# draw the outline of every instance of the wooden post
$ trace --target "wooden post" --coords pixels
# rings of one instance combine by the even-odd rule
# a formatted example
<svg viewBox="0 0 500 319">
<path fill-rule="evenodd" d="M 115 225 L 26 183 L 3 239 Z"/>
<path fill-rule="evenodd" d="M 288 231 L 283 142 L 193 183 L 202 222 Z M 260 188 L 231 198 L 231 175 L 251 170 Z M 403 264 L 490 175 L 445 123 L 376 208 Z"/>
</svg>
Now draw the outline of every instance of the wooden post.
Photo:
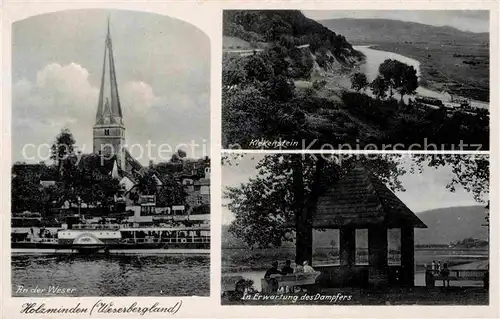
<svg viewBox="0 0 500 319">
<path fill-rule="evenodd" d="M 305 206 L 304 182 L 303 175 L 303 164 L 299 154 L 292 156 L 292 163 L 293 167 L 292 174 L 292 190 L 294 194 L 295 221 L 296 231 L 296 247 L 295 262 L 300 266 L 306 259 L 311 266 L 312 256 L 312 228 L 310 222 L 308 222 L 307 213 Z"/>
<path fill-rule="evenodd" d="M 295 198 L 295 206 L 296 246 L 296 263 L 301 264 L 306 260 L 312 266 L 313 242 L 313 217 L 315 214 L 317 202 L 321 187 L 321 179 L 323 172 L 325 161 L 321 156 L 317 159 L 311 187 L 311 191 L 309 196 L 306 200 L 304 189 L 304 170 L 301 155 L 298 154 L 293 156 L 293 166 L 292 175 L 293 181 L 292 186 Z"/>
<path fill-rule="evenodd" d="M 412 226 L 408 227 L 401 228 L 401 286 L 412 287 L 414 286 L 415 265 L 414 254 L 414 230 Z"/>
<path fill-rule="evenodd" d="M 373 284 L 377 286 L 384 286 L 388 284 L 388 267 L 387 256 L 388 250 L 387 229 L 383 226 L 378 227 L 374 227 L 368 229 L 368 242 L 369 264 L 369 278 L 370 284 Z"/>
<path fill-rule="evenodd" d="M 355 240 L 356 236 L 355 232 L 355 228 L 349 227 L 342 227 L 339 229 L 340 235 L 339 234 L 340 240 L 340 266 L 351 266 L 355 264 Z"/>
</svg>

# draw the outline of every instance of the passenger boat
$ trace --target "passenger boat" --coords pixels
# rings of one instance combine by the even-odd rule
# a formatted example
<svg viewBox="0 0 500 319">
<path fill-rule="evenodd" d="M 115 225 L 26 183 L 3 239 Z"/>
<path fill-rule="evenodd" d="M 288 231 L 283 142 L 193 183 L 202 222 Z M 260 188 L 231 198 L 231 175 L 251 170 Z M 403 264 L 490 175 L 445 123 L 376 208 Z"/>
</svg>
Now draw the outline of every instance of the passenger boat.
<svg viewBox="0 0 500 319">
<path fill-rule="evenodd" d="M 121 224 L 74 224 L 71 229 L 58 229 L 56 238 L 50 238 L 35 236 L 27 236 L 20 240 L 11 240 L 12 253 L 33 251 L 41 253 L 46 252 L 67 252 L 87 254 L 94 253 L 125 253 L 129 250 L 139 251 L 144 253 L 149 251 L 159 253 L 189 252 L 202 253 L 209 253 L 210 245 L 210 229 L 209 225 L 190 227 L 181 226 L 175 227 L 170 226 L 152 227 L 133 227 Z M 24 231 L 28 233 L 34 233 L 33 229 Z M 20 233 L 18 229 L 13 229 L 16 233 Z"/>
<path fill-rule="evenodd" d="M 53 224 L 48 227 L 41 226 L 40 220 L 34 220 L 39 227 L 13 223 L 21 218 L 13 218 L 11 237 L 11 248 L 13 253 L 79 253 L 84 254 L 107 253 L 129 253 L 133 252 L 146 253 L 209 253 L 210 247 L 210 214 L 188 215 L 169 210 L 167 214 L 141 216 L 141 211 L 145 213 L 144 207 L 127 218 L 118 222 L 116 218 L 95 217 L 86 219 L 85 216 L 74 216 L 66 217 L 66 223 Z M 29 221 L 33 222 L 33 218 L 29 217 Z M 24 215 L 21 219 L 27 220 Z"/>
</svg>

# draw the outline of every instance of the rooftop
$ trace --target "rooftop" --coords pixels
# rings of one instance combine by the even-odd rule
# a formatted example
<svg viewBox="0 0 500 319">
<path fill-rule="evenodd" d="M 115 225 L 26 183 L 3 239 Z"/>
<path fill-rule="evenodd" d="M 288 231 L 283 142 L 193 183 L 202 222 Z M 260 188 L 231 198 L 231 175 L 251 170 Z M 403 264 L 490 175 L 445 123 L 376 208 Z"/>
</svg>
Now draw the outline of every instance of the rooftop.
<svg viewBox="0 0 500 319">
<path fill-rule="evenodd" d="M 415 228 L 428 228 L 394 193 L 377 177 L 369 170 L 363 166 L 357 165 L 352 169 L 342 178 L 332 185 L 322 194 L 318 198 L 316 214 L 313 219 L 313 228 L 337 228 L 341 226 L 353 226 L 357 228 L 382 225 L 388 228 L 399 228 L 403 226 L 411 226 Z"/>
</svg>

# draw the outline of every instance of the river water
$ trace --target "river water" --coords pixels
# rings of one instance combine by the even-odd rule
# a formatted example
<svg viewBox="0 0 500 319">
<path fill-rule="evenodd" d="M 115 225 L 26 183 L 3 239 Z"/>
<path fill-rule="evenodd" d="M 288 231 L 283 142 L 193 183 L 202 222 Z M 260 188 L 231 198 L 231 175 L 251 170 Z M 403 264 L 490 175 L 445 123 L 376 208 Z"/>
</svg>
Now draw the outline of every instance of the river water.
<svg viewBox="0 0 500 319">
<path fill-rule="evenodd" d="M 414 59 L 398 54 L 391 52 L 372 49 L 370 46 L 353 46 L 354 49 L 363 53 L 366 57 L 365 63 L 360 66 L 360 71 L 366 75 L 369 82 L 373 81 L 378 75 L 378 67 L 387 59 L 394 59 L 402 62 L 415 68 L 419 77 L 420 77 L 420 62 Z M 448 93 L 435 91 L 422 87 L 416 89 L 418 95 L 427 97 L 436 98 L 449 103 L 451 97 Z M 489 103 L 471 100 L 471 104 L 473 107 L 489 109 Z"/>
<path fill-rule="evenodd" d="M 164 255 L 160 256 L 148 255 L 122 256 L 94 256 L 90 257 L 71 255 L 29 255 L 17 256 L 13 255 L 11 263 L 12 297 L 83 296 L 209 296 L 210 282 L 210 257 L 206 255 Z M 49 293 L 48 288 L 56 286 L 70 291 L 57 294 L 52 289 Z M 39 288 L 38 292 L 33 290 Z"/>
</svg>

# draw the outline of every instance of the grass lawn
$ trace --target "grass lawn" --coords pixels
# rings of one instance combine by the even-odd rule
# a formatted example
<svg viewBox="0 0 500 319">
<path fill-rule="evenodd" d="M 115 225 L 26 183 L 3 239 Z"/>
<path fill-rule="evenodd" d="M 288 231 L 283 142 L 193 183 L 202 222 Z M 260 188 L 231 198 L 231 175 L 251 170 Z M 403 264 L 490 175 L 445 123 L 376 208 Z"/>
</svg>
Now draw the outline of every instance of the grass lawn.
<svg viewBox="0 0 500 319">
<path fill-rule="evenodd" d="M 251 49 L 252 47 L 250 43 L 249 42 L 242 39 L 236 37 L 224 36 L 223 39 L 223 49 Z"/>
</svg>

